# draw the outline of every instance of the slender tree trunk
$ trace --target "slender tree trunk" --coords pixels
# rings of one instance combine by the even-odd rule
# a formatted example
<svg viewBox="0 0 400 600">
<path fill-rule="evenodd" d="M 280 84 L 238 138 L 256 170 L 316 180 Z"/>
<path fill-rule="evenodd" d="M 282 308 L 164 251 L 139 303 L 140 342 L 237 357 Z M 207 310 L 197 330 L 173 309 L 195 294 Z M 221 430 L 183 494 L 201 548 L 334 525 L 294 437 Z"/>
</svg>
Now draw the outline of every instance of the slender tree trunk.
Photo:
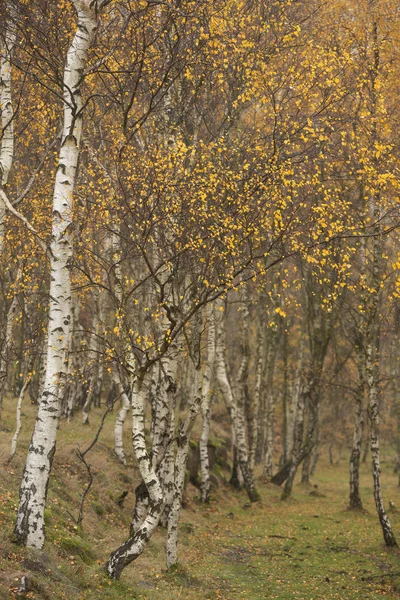
<svg viewBox="0 0 400 600">
<path fill-rule="evenodd" d="M 20 391 L 18 400 L 17 404 L 16 417 L 16 428 L 11 444 L 11 448 L 9 460 L 12 459 L 16 452 L 17 444 L 21 428 L 21 413 L 22 403 L 27 389 L 31 381 L 32 376 L 31 369 L 33 365 L 33 360 L 28 367 L 27 372 L 25 376 L 24 382 Z"/>
<path fill-rule="evenodd" d="M 267 371 L 265 380 L 266 390 L 265 434 L 265 444 L 264 465 L 263 472 L 264 478 L 271 479 L 273 472 L 273 456 L 275 403 L 276 399 L 273 387 L 273 380 L 275 365 L 278 335 L 278 331 L 275 327 L 271 329 L 268 341 L 267 360 Z"/>
<path fill-rule="evenodd" d="M 177 373 L 178 351 L 176 343 L 172 343 L 170 347 L 168 354 L 161 359 L 161 372 L 162 382 L 161 389 L 165 399 L 165 404 L 168 411 L 165 426 L 164 447 L 160 449 L 163 457 L 160 463 L 160 472 L 159 474 L 164 496 L 164 511 L 160 523 L 163 527 L 167 527 L 168 518 L 173 499 L 174 491 L 174 472 L 175 450 L 175 413 L 177 386 L 176 377 Z"/>
<path fill-rule="evenodd" d="M 292 457 L 290 462 L 289 471 L 281 499 L 285 500 L 291 495 L 294 481 L 301 458 L 304 458 L 301 453 L 303 440 L 304 428 L 304 417 L 305 399 L 308 392 L 308 388 L 301 390 L 298 395 L 295 426 L 294 427 L 294 439 L 293 444 Z"/>
<path fill-rule="evenodd" d="M 317 440 L 317 433 L 319 426 L 318 422 L 319 414 L 319 393 L 315 391 L 315 386 L 318 385 L 314 380 L 310 387 L 310 393 L 308 396 L 308 417 L 306 441 L 308 442 L 312 442 L 314 450 L 316 448 Z M 303 462 L 301 481 L 302 485 L 309 485 L 310 481 L 310 474 L 311 460 L 312 452 L 308 453 Z"/>
<path fill-rule="evenodd" d="M 366 360 L 366 376 L 368 384 L 368 393 L 369 397 L 368 412 L 370 421 L 371 435 L 371 445 L 372 469 L 374 487 L 374 493 L 375 503 L 386 546 L 391 547 L 398 546 L 392 530 L 391 525 L 384 506 L 382 492 L 380 474 L 381 474 L 380 463 L 379 436 L 379 408 L 378 387 L 376 375 L 376 358 L 371 343 L 367 341 Z"/>
<path fill-rule="evenodd" d="M 262 375 L 265 351 L 266 335 L 266 327 L 260 323 L 257 337 L 258 355 L 256 373 L 256 379 L 253 400 L 251 408 L 251 419 L 250 421 L 251 435 L 249 435 L 249 442 L 250 446 L 249 453 L 249 464 L 252 471 L 254 470 L 256 455 L 256 451 L 258 444 L 258 434 L 259 430 L 258 425 L 258 419 L 260 408 L 260 404 L 262 388 Z"/>
<path fill-rule="evenodd" d="M 180 427 L 177 438 L 177 452 L 175 462 L 174 483 L 173 498 L 169 515 L 168 522 L 167 555 L 167 568 L 170 569 L 178 563 L 178 527 L 180 512 L 182 504 L 182 497 L 184 486 L 186 467 L 189 449 L 190 435 L 202 402 L 204 398 L 204 382 L 202 385 L 199 371 L 196 369 L 195 395 L 190 407 L 189 412 L 185 420 Z"/>
<path fill-rule="evenodd" d="M 4 37 L 0 46 L 0 107 L 2 136 L 0 142 L 0 188 L 7 185 L 9 174 L 12 166 L 14 151 L 14 114 L 12 98 L 12 65 L 11 61 L 16 38 L 16 25 L 15 21 L 17 17 L 13 2 L 8 1 L 6 5 L 7 9 L 7 20 Z M 6 212 L 6 207 L 0 195 L 0 257 L 2 256 L 5 230 L 4 227 L 4 219 Z"/>
<path fill-rule="evenodd" d="M 355 399 L 356 403 L 355 420 L 353 438 L 353 445 L 350 460 L 350 484 L 349 507 L 353 509 L 363 509 L 359 486 L 359 473 L 361 453 L 362 440 L 364 424 L 363 414 L 363 410 L 365 391 L 365 377 L 362 352 L 362 348 L 356 348 L 357 356 L 358 378 L 358 382 Z"/>
<path fill-rule="evenodd" d="M 78 24 L 76 33 L 67 54 L 64 76 L 64 124 L 53 198 L 53 219 L 50 260 L 51 275 L 46 378 L 31 443 L 29 449 L 20 490 L 20 498 L 14 534 L 17 542 L 31 547 L 42 548 L 45 539 L 44 528 L 44 516 L 49 478 L 56 446 L 56 439 L 67 374 L 67 360 L 71 314 L 72 211 L 72 201 L 77 169 L 82 128 L 82 74 L 85 68 L 88 54 L 97 26 L 97 6 L 89 0 L 73 0 L 78 16 Z"/>
<path fill-rule="evenodd" d="M 211 416 L 211 382 L 213 373 L 215 358 L 215 329 L 214 308 L 211 303 L 207 305 L 205 313 L 207 325 L 207 354 L 205 371 L 203 377 L 203 383 L 201 409 L 203 421 L 201 437 L 199 443 L 200 459 L 201 481 L 201 499 L 203 503 L 209 501 L 210 487 L 210 471 L 208 450 Z"/>
<path fill-rule="evenodd" d="M 321 416 L 320 412 L 320 404 L 318 404 L 317 409 L 316 421 L 315 442 L 315 446 L 311 454 L 310 477 L 314 477 L 320 454 L 321 432 L 321 425 L 320 420 Z"/>
<path fill-rule="evenodd" d="M 1 349 L 0 360 L 0 421 L 1 417 L 3 402 L 3 398 L 7 385 L 7 370 L 13 343 L 13 329 L 14 321 L 18 306 L 17 296 L 15 295 L 8 310 L 5 331 L 5 338 Z"/>
<path fill-rule="evenodd" d="M 383 251 L 383 241 L 381 229 L 380 193 L 376 190 L 370 194 L 369 203 L 369 212 L 373 225 L 372 230 L 373 236 L 370 243 L 370 252 L 369 261 L 370 267 L 369 287 L 366 305 L 367 309 L 366 322 L 365 374 L 366 378 L 368 398 L 368 411 L 370 426 L 370 434 L 375 503 L 386 546 L 392 547 L 397 545 L 383 502 L 380 475 L 379 423 L 379 390 L 378 386 L 379 374 L 379 356 L 380 322 L 379 307 L 381 296 L 381 286 L 383 271 L 382 267 Z M 372 21 L 373 59 L 371 65 L 371 113 L 372 119 L 371 146 L 377 143 L 377 113 L 378 109 L 377 86 L 380 67 L 380 44 L 378 38 L 378 28 L 374 3 L 370 2 Z M 379 166 L 374 155 L 372 161 L 378 172 Z"/>
<path fill-rule="evenodd" d="M 130 402 L 120 378 L 117 366 L 115 366 L 112 376 L 117 392 L 121 399 L 121 407 L 118 412 L 114 429 L 114 451 L 119 461 L 126 467 L 126 458 L 123 443 L 123 428 L 125 421 L 130 409 Z"/>
<path fill-rule="evenodd" d="M 245 418 L 243 412 L 239 410 L 235 401 L 230 383 L 228 378 L 225 355 L 225 345 L 224 312 L 219 310 L 224 305 L 219 301 L 216 306 L 215 316 L 216 322 L 216 378 L 227 407 L 230 416 L 236 443 L 237 456 L 244 482 L 250 501 L 254 502 L 259 500 L 259 495 L 256 489 L 253 473 L 249 465 L 245 426 Z"/>
<path fill-rule="evenodd" d="M 7 2 L 7 19 L 4 36 L 0 44 L 0 107 L 2 135 L 0 141 L 0 189 L 6 186 L 12 165 L 14 152 L 14 114 L 12 98 L 12 56 L 16 38 L 16 12 L 12 2 Z M 8 358 L 12 343 L 12 332 L 13 322 L 17 306 L 17 299 L 15 295 L 7 315 L 4 344 L 0 349 L 0 421 L 2 411 L 4 390 L 6 382 Z M 6 207 L 0 194 L 0 259 L 2 257 L 5 232 L 5 223 Z"/>
<path fill-rule="evenodd" d="M 132 412 L 133 428 L 132 439 L 134 452 L 142 479 L 147 489 L 148 497 L 147 511 L 137 528 L 133 532 L 129 539 L 111 554 L 106 565 L 107 572 L 112 579 L 119 579 L 123 569 L 138 557 L 143 551 L 152 534 L 157 527 L 164 509 L 164 498 L 161 484 L 158 476 L 152 465 L 151 457 L 147 451 L 145 437 L 145 393 L 143 381 L 139 379 L 132 394 Z"/>
<path fill-rule="evenodd" d="M 289 384 L 288 361 L 288 337 L 289 333 L 288 329 L 284 327 L 282 343 L 283 378 L 282 403 L 283 420 L 282 429 L 282 457 L 280 463 L 285 464 L 289 457 L 290 448 L 289 447 L 289 441 L 291 433 L 290 421 L 291 421 L 290 415 L 289 398 Z"/>
</svg>

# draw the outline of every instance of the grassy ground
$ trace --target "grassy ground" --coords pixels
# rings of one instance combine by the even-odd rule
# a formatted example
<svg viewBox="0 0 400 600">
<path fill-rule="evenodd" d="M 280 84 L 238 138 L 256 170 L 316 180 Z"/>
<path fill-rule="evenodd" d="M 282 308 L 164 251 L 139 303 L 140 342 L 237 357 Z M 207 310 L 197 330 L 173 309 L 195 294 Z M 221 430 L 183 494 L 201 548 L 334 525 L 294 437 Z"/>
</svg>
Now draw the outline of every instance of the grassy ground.
<svg viewBox="0 0 400 600">
<path fill-rule="evenodd" d="M 211 504 L 205 507 L 198 503 L 196 489 L 189 484 L 186 495 L 186 506 L 182 513 L 180 533 L 180 567 L 170 574 L 165 571 L 165 531 L 157 532 L 143 556 L 125 570 L 121 582 L 110 582 L 104 574 L 103 565 L 108 555 L 125 537 L 133 505 L 132 489 L 137 482 L 137 475 L 132 463 L 126 470 L 118 465 L 111 451 L 113 415 L 109 419 L 95 449 L 88 457 L 95 475 L 95 482 L 87 501 L 83 528 L 79 529 L 75 522 L 79 500 L 87 478 L 85 470 L 76 458 L 77 445 L 84 449 L 94 435 L 95 425 L 100 421 L 100 411 L 92 414 L 92 428 L 82 426 L 78 419 L 70 424 L 62 423 L 46 515 L 48 541 L 43 552 L 24 551 L 11 542 L 12 527 L 23 464 L 35 409 L 27 404 L 24 408 L 23 430 L 17 455 L 11 463 L 6 463 L 13 427 L 15 400 L 7 400 L 5 410 L 0 447 L 2 462 L 0 478 L 0 600 L 25 597 L 40 600 L 141 600 L 227 600 L 296 599 L 300 600 L 400 598 L 400 553 L 385 549 L 374 509 L 369 466 L 363 466 L 362 491 L 366 512 L 347 512 L 348 477 L 346 460 L 336 467 L 329 466 L 322 461 L 314 481 L 318 488 L 305 489 L 296 484 L 293 499 L 281 503 L 279 488 L 259 482 L 262 501 L 250 506 L 244 493 L 236 492 L 222 482 L 214 492 Z M 400 491 L 389 460 L 382 465 L 385 499 L 397 505 Z M 28 577 L 30 591 L 23 597 L 16 592 L 22 574 Z M 400 514 L 392 509 L 389 516 L 400 540 Z M 130 490 L 123 508 L 118 507 L 116 500 L 124 490 Z M 125 444 L 129 450 L 129 430 Z"/>
</svg>

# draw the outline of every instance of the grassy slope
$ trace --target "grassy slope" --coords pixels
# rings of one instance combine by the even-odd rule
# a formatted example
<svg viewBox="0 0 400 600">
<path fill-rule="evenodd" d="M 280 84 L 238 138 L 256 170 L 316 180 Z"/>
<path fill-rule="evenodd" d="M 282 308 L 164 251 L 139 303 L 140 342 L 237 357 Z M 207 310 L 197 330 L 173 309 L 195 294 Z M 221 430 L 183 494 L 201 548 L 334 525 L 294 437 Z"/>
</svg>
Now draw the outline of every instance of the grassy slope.
<svg viewBox="0 0 400 600">
<path fill-rule="evenodd" d="M 95 482 L 87 502 L 83 530 L 78 530 L 71 516 L 76 516 L 80 496 L 87 476 L 75 455 L 77 444 L 83 449 L 92 438 L 94 429 L 81 426 L 78 419 L 72 424 L 62 423 L 46 515 L 48 541 L 43 552 L 26 551 L 11 544 L 11 532 L 22 468 L 35 409 L 26 403 L 23 427 L 17 456 L 10 465 L 5 464 L 12 435 L 15 401 L 8 400 L 5 407 L 4 424 L 10 432 L 1 432 L 0 527 L 0 600 L 18 597 L 12 589 L 23 574 L 28 576 L 31 589 L 27 597 L 38 599 L 124 600 L 129 599 L 157 600 L 178 599 L 192 600 L 325 599 L 357 599 L 400 598 L 399 552 L 385 550 L 373 506 L 369 467 L 363 467 L 362 491 L 367 511 L 363 513 L 346 512 L 347 486 L 347 466 L 344 460 L 339 467 L 320 466 L 315 482 L 324 497 L 310 495 L 310 491 L 296 485 L 293 499 L 283 503 L 279 500 L 280 489 L 260 483 L 262 502 L 249 507 L 244 494 L 232 491 L 228 485 L 221 484 L 208 507 L 200 506 L 196 499 L 197 491 L 190 485 L 187 491 L 187 503 L 181 519 L 180 555 L 181 567 L 173 573 L 166 573 L 164 565 L 165 531 L 158 531 L 143 556 L 124 571 L 121 582 L 111 582 L 105 577 L 102 566 L 110 551 L 125 538 L 133 505 L 132 487 L 138 480 L 132 464 L 125 470 L 116 463 L 111 450 L 113 416 L 111 416 L 96 448 L 88 457 L 95 473 Z M 390 462 L 382 464 L 385 498 L 396 503 L 400 492 Z M 122 511 L 116 504 L 115 500 L 125 489 L 130 491 Z M 400 540 L 400 513 L 391 512 L 391 520 Z M 99 422 L 100 412 L 92 414 L 93 425 Z M 125 444 L 129 450 L 129 430 Z"/>
</svg>

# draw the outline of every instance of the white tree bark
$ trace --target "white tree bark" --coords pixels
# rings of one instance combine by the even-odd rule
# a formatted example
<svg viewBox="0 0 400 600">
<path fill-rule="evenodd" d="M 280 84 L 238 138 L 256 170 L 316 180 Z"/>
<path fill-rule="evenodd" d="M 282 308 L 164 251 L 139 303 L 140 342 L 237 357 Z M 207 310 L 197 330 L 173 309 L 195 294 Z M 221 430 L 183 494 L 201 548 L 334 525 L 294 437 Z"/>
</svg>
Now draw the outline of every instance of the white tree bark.
<svg viewBox="0 0 400 600">
<path fill-rule="evenodd" d="M 251 410 L 251 442 L 249 452 L 249 463 L 251 470 L 254 470 L 257 446 L 258 444 L 258 421 L 260 406 L 262 386 L 262 374 L 264 361 L 264 357 L 266 334 L 266 327 L 260 323 L 257 335 L 258 356 L 257 361 L 255 386 Z"/>
<path fill-rule="evenodd" d="M 236 444 L 238 459 L 244 482 L 249 498 L 252 502 L 259 500 L 259 495 L 256 489 L 253 474 L 249 466 L 246 434 L 245 419 L 244 414 L 239 411 L 232 390 L 227 371 L 225 355 L 225 337 L 223 303 L 217 300 L 215 313 L 216 329 L 216 360 L 215 364 L 216 372 L 216 378 L 227 407 L 228 412 L 230 416 Z"/>
<path fill-rule="evenodd" d="M 273 465 L 274 426 L 275 406 L 276 398 L 273 387 L 273 381 L 276 357 L 277 350 L 278 332 L 276 326 L 271 328 L 270 335 L 267 342 L 268 344 L 267 353 L 265 386 L 266 384 L 266 404 L 265 425 L 265 444 L 264 467 L 263 471 L 264 477 L 268 479 L 272 477 Z"/>
<path fill-rule="evenodd" d="M 0 187 L 6 186 L 12 165 L 14 150 L 14 114 L 12 98 L 12 66 L 11 62 L 13 50 L 16 39 L 16 30 L 15 26 L 16 12 L 11 2 L 7 2 L 7 21 L 4 39 L 1 40 L 0 51 L 0 104 L 2 135 L 0 145 Z M 0 195 L 0 257 L 2 257 L 4 237 L 4 219 L 6 212 L 6 207 Z"/>
<path fill-rule="evenodd" d="M 18 308 L 17 295 L 14 296 L 7 314 L 4 342 L 1 349 L 0 358 L 0 419 L 2 412 L 4 391 L 5 391 L 7 376 L 7 370 L 13 339 L 13 329 L 14 321 L 17 309 Z M 20 278 L 20 271 L 18 271 L 17 280 Z"/>
<path fill-rule="evenodd" d="M 174 492 L 174 473 L 175 451 L 175 411 L 177 384 L 176 382 L 178 350 L 174 342 L 170 348 L 169 352 L 161 360 L 161 391 L 164 398 L 162 405 L 167 408 L 166 419 L 163 426 L 162 434 L 164 444 L 160 449 L 162 454 L 158 456 L 158 461 L 163 456 L 159 473 L 164 495 L 165 509 L 161 519 L 161 525 L 167 527 L 169 511 L 172 504 Z"/>
<path fill-rule="evenodd" d="M 116 419 L 114 430 L 114 448 L 117 458 L 122 464 L 126 465 L 126 459 L 123 444 L 123 434 L 124 424 L 130 408 L 130 404 L 129 399 L 126 394 L 119 375 L 117 366 L 115 366 L 112 375 L 114 383 L 121 398 L 121 406 Z M 111 247 L 113 255 L 114 290 L 117 303 L 116 317 L 117 327 L 119 323 L 118 320 L 122 311 L 123 292 L 122 287 L 121 254 L 120 236 L 119 232 L 112 234 Z M 134 361 L 131 358 L 132 366 Z"/>
<path fill-rule="evenodd" d="M 202 385 L 200 374 L 196 369 L 195 394 L 191 404 L 189 412 L 180 427 L 177 438 L 177 445 L 178 447 L 175 462 L 174 479 L 173 498 L 169 514 L 168 525 L 167 552 L 167 568 L 169 569 L 176 565 L 178 561 L 178 527 L 180 512 L 182 505 L 182 497 L 184 486 L 187 459 L 189 450 L 190 435 L 202 402 L 204 398 L 204 381 Z"/>
<path fill-rule="evenodd" d="M 38 411 L 38 415 L 29 448 L 20 491 L 20 498 L 14 534 L 17 542 L 39 549 L 42 548 L 45 540 L 44 523 L 44 515 L 49 477 L 56 446 L 56 439 L 67 372 L 67 359 L 70 334 L 71 308 L 72 217 L 73 193 L 76 176 L 82 130 L 82 77 L 90 48 L 96 32 L 98 14 L 97 3 L 90 0 L 73 0 L 78 18 L 77 30 L 67 53 L 63 83 L 64 109 L 63 132 L 56 175 L 53 199 L 53 217 L 50 259 L 51 276 L 48 333 L 47 364 L 44 388 Z"/>
<path fill-rule="evenodd" d="M 18 440 L 21 428 L 21 412 L 22 404 L 26 390 L 27 390 L 31 380 L 32 374 L 31 372 L 28 372 L 26 376 L 18 398 L 16 414 L 16 428 L 11 444 L 11 448 L 9 460 L 11 460 L 15 454 Z M 28 367 L 28 371 L 32 368 L 32 364 Z"/>
<path fill-rule="evenodd" d="M 145 391 L 143 381 L 138 381 L 136 390 L 132 392 L 132 411 L 133 427 L 132 434 L 133 448 L 142 479 L 147 489 L 149 499 L 147 512 L 137 529 L 133 531 L 129 539 L 111 554 L 106 565 L 106 569 L 110 577 L 114 579 L 119 579 L 122 570 L 142 553 L 147 543 L 158 524 L 164 509 L 164 498 L 161 484 L 155 469 L 153 468 L 151 458 L 146 448 L 145 433 Z"/>
<path fill-rule="evenodd" d="M 15 22 L 17 15 L 12 3 L 7 2 L 7 20 L 4 37 L 0 42 L 0 103 L 1 125 L 0 154 L 0 189 L 7 185 L 9 174 L 12 166 L 14 150 L 14 115 L 12 97 L 12 66 L 11 61 L 16 38 L 16 31 Z M 7 372 L 8 356 L 12 343 L 12 334 L 13 322 L 17 306 L 17 299 L 15 295 L 7 315 L 4 344 L 0 351 L 0 419 L 2 408 L 3 394 Z M 0 259 L 2 257 L 5 232 L 4 223 L 7 208 L 0 193 Z"/>
<path fill-rule="evenodd" d="M 363 353 L 363 349 L 360 345 L 360 340 L 357 340 L 355 349 L 357 358 L 358 378 L 357 387 L 355 397 L 356 406 L 353 439 L 353 445 L 350 460 L 350 484 L 349 507 L 353 509 L 363 509 L 359 486 L 359 471 L 364 422 L 363 416 L 364 406 L 364 400 L 366 384 L 365 379 L 365 369 Z"/>
<path fill-rule="evenodd" d="M 114 431 L 114 451 L 119 461 L 126 467 L 126 458 L 123 443 L 123 429 L 125 421 L 130 409 L 130 402 L 121 381 L 117 366 L 113 371 L 113 380 L 116 386 L 117 392 L 121 399 L 121 407 L 117 416 Z"/>
<path fill-rule="evenodd" d="M 201 482 L 201 498 L 202 502 L 208 502 L 210 491 L 210 471 L 208 449 L 210 431 L 211 415 L 211 382 L 214 368 L 215 358 L 215 329 L 214 308 L 211 303 L 206 306 L 205 314 L 207 325 L 207 354 L 205 371 L 203 377 L 201 409 L 203 420 L 202 431 L 199 444 L 200 458 Z"/>
</svg>

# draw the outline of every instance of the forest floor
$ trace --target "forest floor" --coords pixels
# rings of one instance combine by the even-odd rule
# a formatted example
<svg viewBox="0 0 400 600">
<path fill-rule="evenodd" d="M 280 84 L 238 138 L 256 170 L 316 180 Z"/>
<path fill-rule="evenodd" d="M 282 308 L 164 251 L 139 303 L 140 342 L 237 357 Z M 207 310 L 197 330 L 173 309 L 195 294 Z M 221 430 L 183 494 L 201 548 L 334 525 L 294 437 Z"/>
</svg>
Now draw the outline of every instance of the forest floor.
<svg viewBox="0 0 400 600">
<path fill-rule="evenodd" d="M 112 426 L 116 414 L 109 416 L 96 447 L 86 456 L 94 475 L 94 483 L 85 505 L 83 528 L 78 528 L 75 522 L 81 495 L 87 480 L 86 470 L 75 455 L 78 444 L 83 451 L 93 438 L 101 416 L 98 409 L 91 414 L 91 428 L 80 425 L 79 416 L 71 423 L 62 422 L 46 513 L 47 541 L 43 552 L 27 551 L 12 544 L 12 528 L 18 497 L 18 489 L 35 410 L 27 401 L 24 408 L 23 427 L 17 453 L 11 463 L 6 463 L 14 426 L 15 400 L 8 399 L 5 404 L 0 441 L 1 462 L 0 483 L 0 599 L 29 598 L 40 600 L 250 600 L 294 599 L 300 600 L 400 598 L 400 551 L 385 549 L 373 504 L 372 481 L 369 465 L 362 466 L 361 490 L 366 510 L 360 513 L 346 510 L 348 491 L 347 457 L 334 467 L 322 458 L 311 488 L 295 485 L 292 499 L 282 503 L 278 487 L 258 481 L 262 502 L 249 505 L 245 493 L 234 490 L 221 478 L 208 506 L 199 504 L 197 489 L 189 483 L 180 525 L 180 567 L 169 574 L 165 568 L 165 531 L 159 529 L 142 556 L 124 570 L 120 582 L 111 582 L 105 575 L 103 567 L 109 553 L 126 537 L 134 500 L 132 491 L 138 480 L 131 458 L 127 469 L 120 467 L 112 453 Z M 400 505 L 400 490 L 389 455 L 382 465 L 385 501 Z M 400 513 L 393 509 L 388 513 L 400 541 Z M 28 577 L 29 593 L 19 596 L 16 590 L 23 575 Z M 129 492 L 121 509 L 116 501 L 123 491 Z M 129 425 L 127 423 L 126 448 L 130 449 Z"/>
</svg>

